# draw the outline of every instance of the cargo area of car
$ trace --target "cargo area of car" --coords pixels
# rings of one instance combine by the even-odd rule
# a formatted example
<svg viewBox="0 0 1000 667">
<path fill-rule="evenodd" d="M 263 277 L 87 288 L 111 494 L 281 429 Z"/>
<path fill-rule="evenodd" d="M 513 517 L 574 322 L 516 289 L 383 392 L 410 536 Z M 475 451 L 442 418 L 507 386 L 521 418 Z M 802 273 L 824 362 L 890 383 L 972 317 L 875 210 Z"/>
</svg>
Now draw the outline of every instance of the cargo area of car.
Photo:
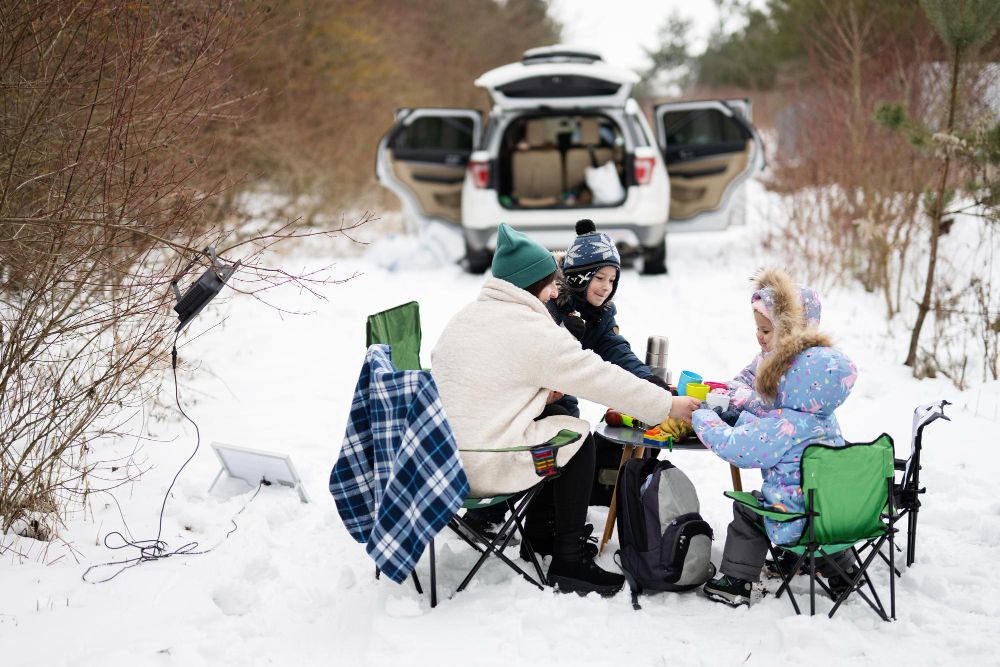
<svg viewBox="0 0 1000 667">
<path fill-rule="evenodd" d="M 514 120 L 505 128 L 497 158 L 497 189 L 500 202 L 505 208 L 567 208 L 617 206 L 624 201 L 626 193 L 625 145 L 622 130 L 612 118 L 604 115 L 567 114 L 563 115 L 524 116 Z M 592 172 L 595 167 L 600 173 Z"/>
</svg>

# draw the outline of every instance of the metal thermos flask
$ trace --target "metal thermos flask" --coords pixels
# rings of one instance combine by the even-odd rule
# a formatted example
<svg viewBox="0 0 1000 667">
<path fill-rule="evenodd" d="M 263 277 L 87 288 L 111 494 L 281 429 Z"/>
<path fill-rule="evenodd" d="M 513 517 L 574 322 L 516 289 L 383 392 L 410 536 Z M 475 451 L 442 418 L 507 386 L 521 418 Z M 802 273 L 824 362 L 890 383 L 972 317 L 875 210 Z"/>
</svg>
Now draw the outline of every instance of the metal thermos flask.
<svg viewBox="0 0 1000 667">
<path fill-rule="evenodd" d="M 669 341 L 666 336 L 654 335 L 648 337 L 645 363 L 653 372 L 657 376 L 669 385 L 671 382 L 671 375 L 668 365 L 668 353 Z"/>
</svg>

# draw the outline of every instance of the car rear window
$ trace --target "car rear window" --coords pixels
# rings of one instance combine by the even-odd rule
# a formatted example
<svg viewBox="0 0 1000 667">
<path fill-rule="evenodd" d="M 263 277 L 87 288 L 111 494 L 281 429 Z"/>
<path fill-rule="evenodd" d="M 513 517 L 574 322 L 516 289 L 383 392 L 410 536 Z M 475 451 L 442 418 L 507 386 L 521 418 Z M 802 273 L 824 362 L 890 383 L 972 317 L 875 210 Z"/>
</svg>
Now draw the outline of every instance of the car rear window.
<svg viewBox="0 0 1000 667">
<path fill-rule="evenodd" d="M 663 115 L 663 126 L 667 145 L 675 144 L 692 145 L 735 142 L 741 142 L 747 138 L 743 130 L 734 120 L 715 109 L 701 109 L 697 110 L 668 112 Z"/>
<path fill-rule="evenodd" d="M 575 75 L 546 75 L 517 80 L 496 88 L 499 92 L 510 98 L 552 98 L 606 96 L 614 95 L 621 88 L 620 84 L 601 79 Z"/>
<path fill-rule="evenodd" d="M 467 117 L 431 117 L 425 116 L 417 119 L 410 125 L 402 127 L 393 142 L 393 148 L 402 149 L 440 149 L 472 151 L 474 142 L 474 121 Z"/>
</svg>

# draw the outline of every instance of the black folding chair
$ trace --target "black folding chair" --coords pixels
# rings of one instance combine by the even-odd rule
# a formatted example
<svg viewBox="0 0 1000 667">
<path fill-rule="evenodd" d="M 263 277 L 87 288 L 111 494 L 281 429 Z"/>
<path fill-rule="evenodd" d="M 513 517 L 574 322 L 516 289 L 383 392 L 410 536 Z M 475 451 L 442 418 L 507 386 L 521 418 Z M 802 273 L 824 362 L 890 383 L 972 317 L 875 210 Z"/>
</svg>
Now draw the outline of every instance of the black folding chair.
<svg viewBox="0 0 1000 667">
<path fill-rule="evenodd" d="M 911 434 L 911 448 L 909 457 L 905 459 L 894 458 L 894 471 L 901 476 L 894 481 L 893 490 L 894 511 L 887 519 L 891 528 L 906 517 L 907 529 L 905 566 L 909 567 L 915 562 L 916 541 L 919 510 L 921 506 L 920 496 L 926 493 L 926 488 L 921 486 L 920 477 L 923 429 L 929 424 L 939 419 L 950 420 L 944 413 L 944 406 L 951 405 L 946 399 L 919 406 L 915 409 Z M 879 555 L 888 565 L 891 559 L 879 550 Z M 901 576 L 901 571 L 893 565 L 896 576 Z"/>
</svg>

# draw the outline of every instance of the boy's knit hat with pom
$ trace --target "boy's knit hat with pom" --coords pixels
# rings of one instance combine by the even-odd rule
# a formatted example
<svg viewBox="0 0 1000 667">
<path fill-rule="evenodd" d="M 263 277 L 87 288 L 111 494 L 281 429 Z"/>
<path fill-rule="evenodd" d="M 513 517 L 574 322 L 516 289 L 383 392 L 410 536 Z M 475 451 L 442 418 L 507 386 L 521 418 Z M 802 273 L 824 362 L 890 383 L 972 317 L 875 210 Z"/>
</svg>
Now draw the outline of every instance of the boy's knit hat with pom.
<svg viewBox="0 0 1000 667">
<path fill-rule="evenodd" d="M 577 237 L 567 250 L 562 269 L 569 289 L 577 296 L 584 299 L 591 280 L 596 273 L 602 268 L 610 266 L 615 268 L 616 272 L 611 294 L 605 300 L 605 304 L 612 299 L 616 291 L 621 270 L 620 256 L 615 244 L 607 234 L 597 232 L 595 223 L 588 219 L 581 219 L 576 224 Z"/>
</svg>

